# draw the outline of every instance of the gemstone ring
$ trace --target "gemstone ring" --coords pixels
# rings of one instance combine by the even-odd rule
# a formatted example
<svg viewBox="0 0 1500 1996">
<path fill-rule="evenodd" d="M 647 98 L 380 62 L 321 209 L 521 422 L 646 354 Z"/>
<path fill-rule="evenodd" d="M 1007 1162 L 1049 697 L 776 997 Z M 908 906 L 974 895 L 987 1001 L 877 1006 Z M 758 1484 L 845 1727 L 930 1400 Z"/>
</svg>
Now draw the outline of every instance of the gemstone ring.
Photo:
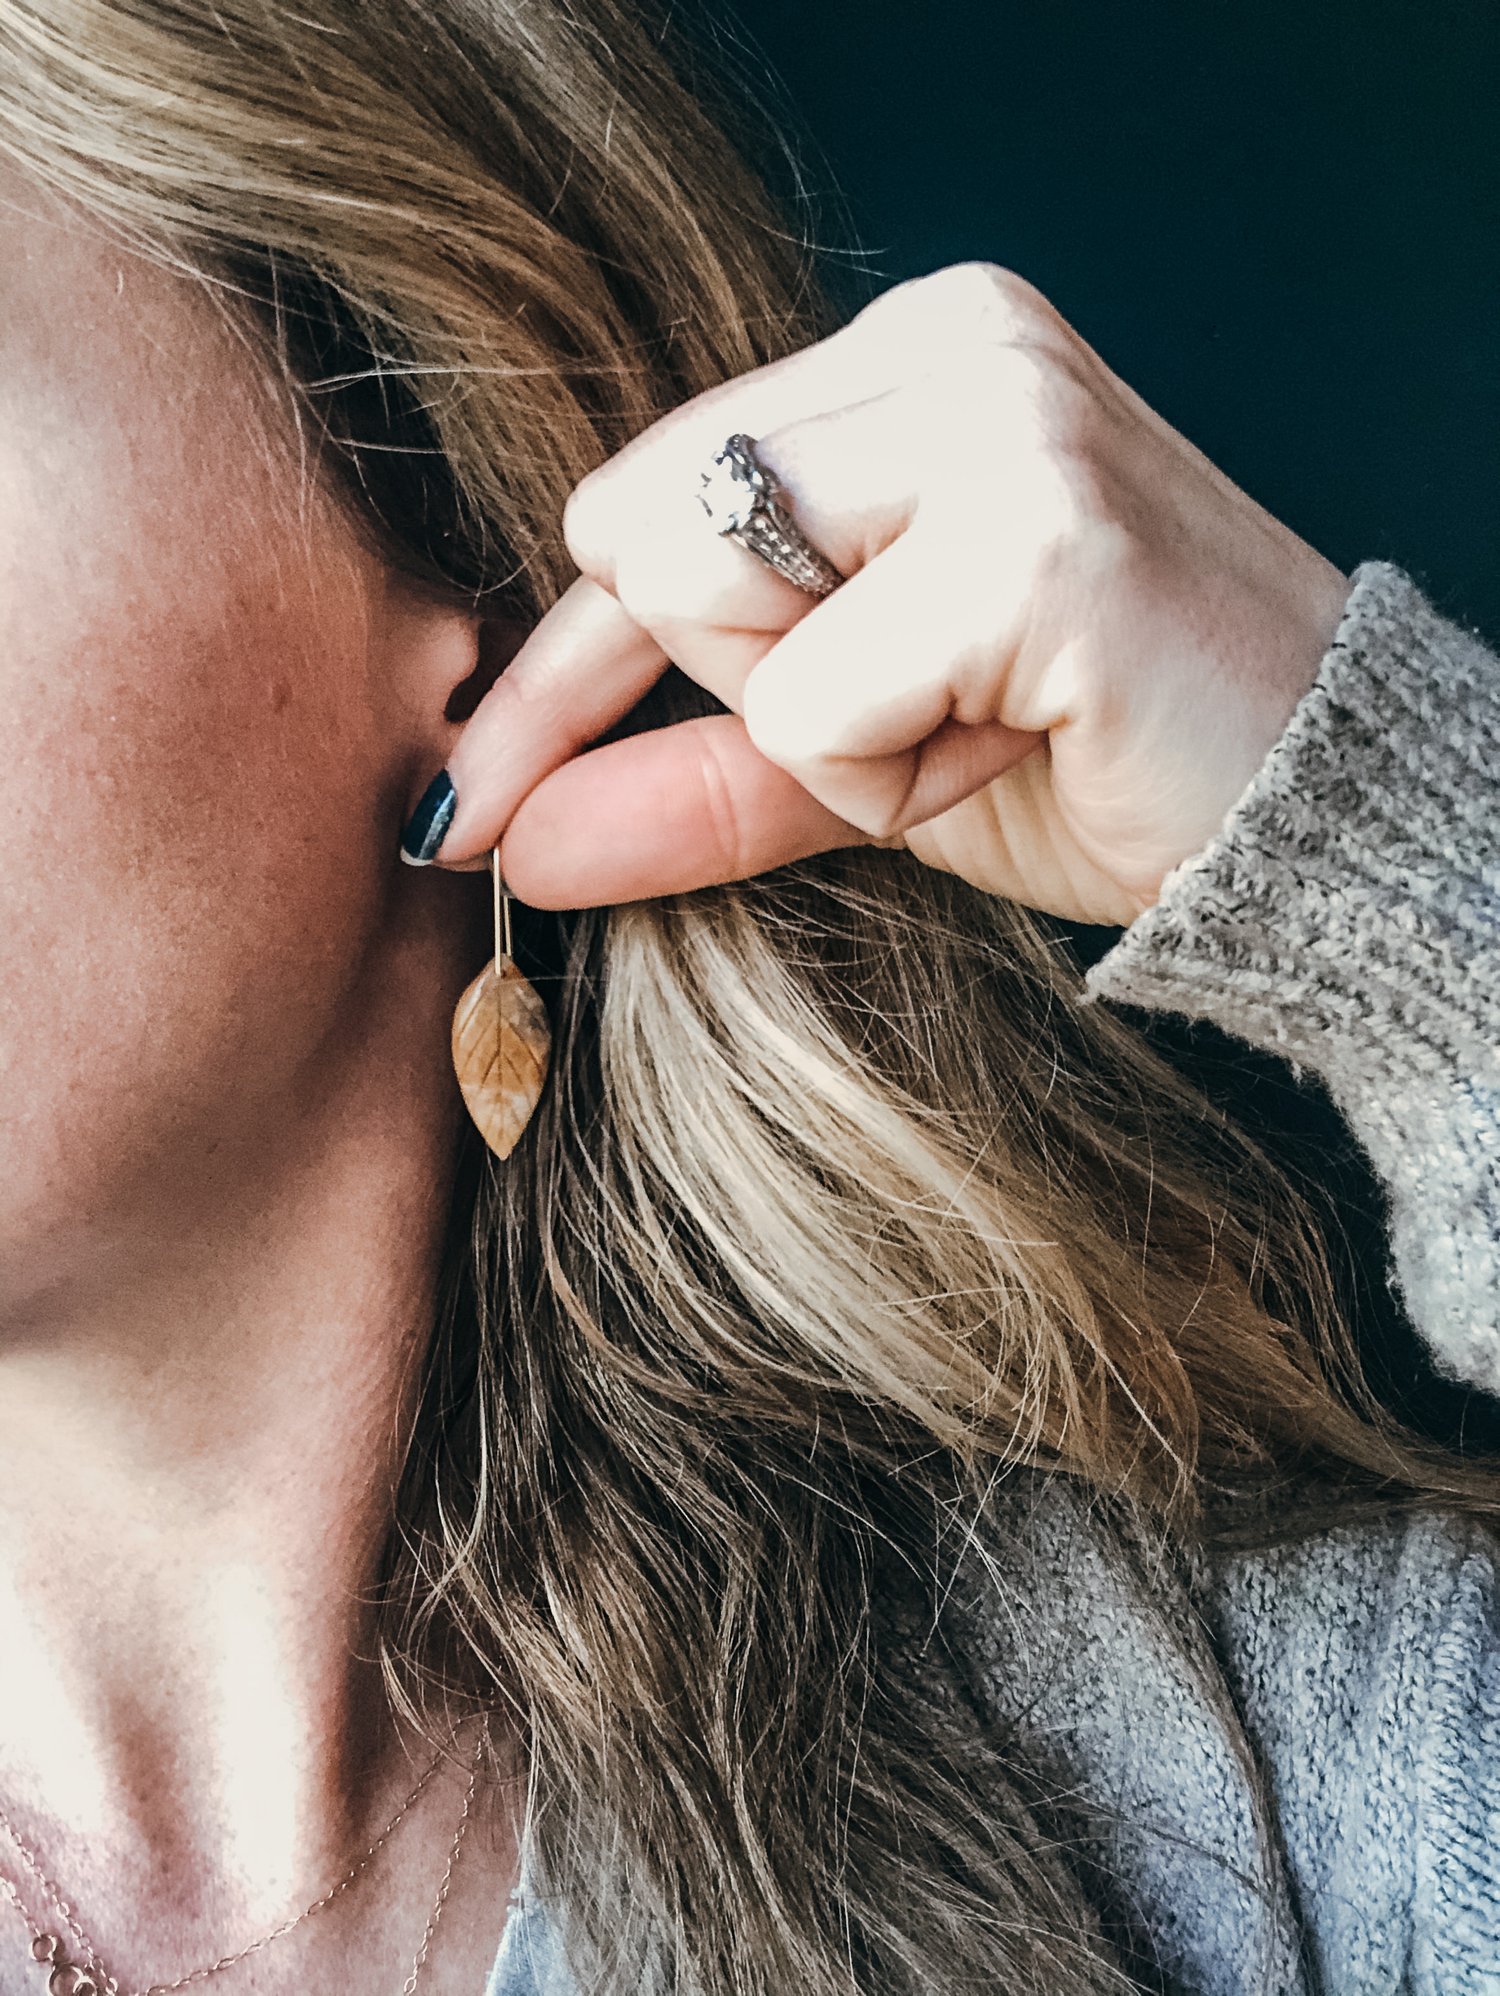
<svg viewBox="0 0 1500 1996">
<path fill-rule="evenodd" d="M 733 539 L 798 588 L 819 598 L 830 594 L 846 578 L 802 533 L 781 498 L 779 483 L 755 455 L 755 440 L 738 432 L 728 438 L 701 475 L 699 499 L 718 533 Z"/>
</svg>

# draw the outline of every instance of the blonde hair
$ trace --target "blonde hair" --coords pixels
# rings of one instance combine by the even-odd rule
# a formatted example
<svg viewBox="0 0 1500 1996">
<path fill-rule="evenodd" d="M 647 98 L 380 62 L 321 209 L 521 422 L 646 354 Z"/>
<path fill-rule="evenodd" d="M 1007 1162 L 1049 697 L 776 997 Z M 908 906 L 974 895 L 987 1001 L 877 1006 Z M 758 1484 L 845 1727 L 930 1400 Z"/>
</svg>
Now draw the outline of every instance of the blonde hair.
<svg viewBox="0 0 1500 1996">
<path fill-rule="evenodd" d="M 1082 1479 L 1104 1507 L 1189 1533 L 1208 1495 L 1309 1470 L 1350 1490 L 1488 1501 L 1482 1477 L 1401 1434 L 1364 1389 L 1309 1210 L 1266 1158 L 1117 1016 L 1077 1005 L 1078 968 L 1047 922 L 887 849 L 849 849 L 701 893 L 554 916 L 518 910 L 518 950 L 554 1012 L 553 1074 L 531 1129 L 504 1168 L 466 1140 L 425 1398 L 403 1484 L 383 1595 L 382 1658 L 393 1703 L 420 1724 L 459 1694 L 498 1704 L 526 1745 L 536 1881 L 557 1895 L 584 1988 L 739 1996 L 1118 1990 L 1130 1986 L 1063 1855 L 1037 1833 L 1039 1797 L 1018 1751 L 956 1743 L 942 1713 L 899 1679 L 880 1640 L 883 1596 L 930 1597 L 943 1529 L 981 1515 L 995 1474 L 1019 1464 Z M 290 383 L 356 518 L 392 562 L 466 602 L 544 610 L 571 578 L 559 518 L 576 481 L 662 410 L 827 328 L 805 253 L 638 13 L 607 0 L 0 0 L 0 147 L 147 253 L 200 276 Z M 715 702 L 671 669 L 622 731 L 714 710 Z"/>
</svg>

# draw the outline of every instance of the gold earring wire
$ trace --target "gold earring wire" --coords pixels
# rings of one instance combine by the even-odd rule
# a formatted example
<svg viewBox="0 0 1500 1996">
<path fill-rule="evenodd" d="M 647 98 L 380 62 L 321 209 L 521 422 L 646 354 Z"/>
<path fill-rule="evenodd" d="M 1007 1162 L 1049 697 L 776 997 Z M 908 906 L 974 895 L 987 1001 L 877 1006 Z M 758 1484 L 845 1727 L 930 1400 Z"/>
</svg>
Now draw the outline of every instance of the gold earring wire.
<svg viewBox="0 0 1500 1996">
<path fill-rule="evenodd" d="M 451 1039 L 454 1068 L 468 1111 L 492 1153 L 501 1158 L 509 1157 L 532 1115 L 546 1079 L 551 1053 L 551 1026 L 540 997 L 515 964 L 512 952 L 509 894 L 501 877 L 497 845 L 489 854 L 494 892 L 495 945 L 493 959 L 465 990 L 454 1012 Z"/>
<path fill-rule="evenodd" d="M 508 958 L 513 955 L 510 922 L 510 895 L 504 888 L 498 860 L 498 847 L 491 849 L 490 868 L 494 885 L 496 954 L 495 961 L 496 975 L 501 974 L 502 966 L 501 960 L 502 952 L 501 941 L 503 916 L 503 955 Z"/>
</svg>

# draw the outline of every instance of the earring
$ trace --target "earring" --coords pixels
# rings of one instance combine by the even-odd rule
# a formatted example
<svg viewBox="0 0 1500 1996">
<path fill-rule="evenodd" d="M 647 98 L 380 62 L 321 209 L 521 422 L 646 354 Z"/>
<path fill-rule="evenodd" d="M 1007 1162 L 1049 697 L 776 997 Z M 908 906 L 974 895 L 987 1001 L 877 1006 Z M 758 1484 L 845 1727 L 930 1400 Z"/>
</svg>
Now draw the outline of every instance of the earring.
<svg viewBox="0 0 1500 1996">
<path fill-rule="evenodd" d="M 465 990 L 454 1012 L 451 1041 L 456 1076 L 469 1113 L 491 1151 L 500 1158 L 508 1157 L 525 1129 L 542 1091 L 550 1061 L 551 1029 L 543 1002 L 512 959 L 508 892 L 503 888 L 496 846 L 490 854 L 495 906 L 495 957 Z"/>
</svg>

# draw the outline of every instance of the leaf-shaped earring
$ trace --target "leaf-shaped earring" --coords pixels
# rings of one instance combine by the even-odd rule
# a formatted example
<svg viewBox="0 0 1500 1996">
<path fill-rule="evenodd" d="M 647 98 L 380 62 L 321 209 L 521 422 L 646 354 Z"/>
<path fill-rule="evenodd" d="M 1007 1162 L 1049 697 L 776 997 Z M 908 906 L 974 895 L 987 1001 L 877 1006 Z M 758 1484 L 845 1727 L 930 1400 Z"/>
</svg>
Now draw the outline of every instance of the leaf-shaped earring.
<svg viewBox="0 0 1500 1996">
<path fill-rule="evenodd" d="M 530 1119 L 543 1088 L 550 1060 L 551 1030 L 543 1002 L 512 959 L 508 892 L 503 888 L 496 846 L 490 853 L 495 907 L 495 957 L 465 990 L 454 1012 L 451 1041 L 455 1071 L 469 1113 L 491 1151 L 502 1159 L 510 1155 Z"/>
</svg>

